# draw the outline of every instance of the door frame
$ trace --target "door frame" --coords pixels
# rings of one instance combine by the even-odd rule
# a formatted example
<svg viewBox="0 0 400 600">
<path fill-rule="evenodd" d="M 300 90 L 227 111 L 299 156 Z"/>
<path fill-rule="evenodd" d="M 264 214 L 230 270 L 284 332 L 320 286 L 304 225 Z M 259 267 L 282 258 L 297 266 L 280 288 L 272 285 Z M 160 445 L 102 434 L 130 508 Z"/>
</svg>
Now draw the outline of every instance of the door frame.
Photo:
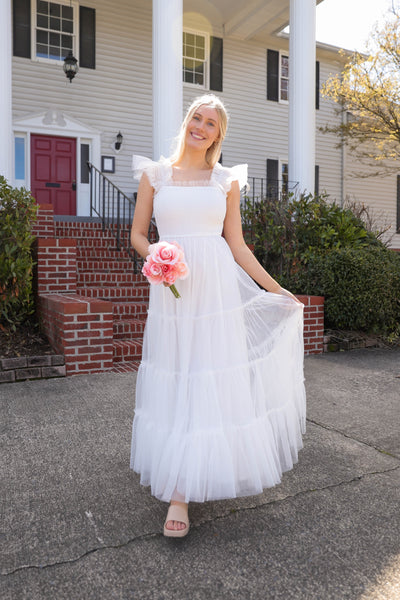
<svg viewBox="0 0 400 600">
<path fill-rule="evenodd" d="M 90 184 L 81 184 L 81 144 L 88 144 L 90 160 L 93 164 L 100 165 L 101 147 L 100 131 L 90 127 L 67 114 L 56 110 L 50 109 L 46 111 L 18 119 L 13 120 L 13 137 L 23 137 L 25 141 L 25 180 L 13 181 L 14 185 L 23 186 L 30 191 L 31 185 L 31 134 L 76 138 L 76 211 L 76 216 L 90 216 Z"/>
</svg>

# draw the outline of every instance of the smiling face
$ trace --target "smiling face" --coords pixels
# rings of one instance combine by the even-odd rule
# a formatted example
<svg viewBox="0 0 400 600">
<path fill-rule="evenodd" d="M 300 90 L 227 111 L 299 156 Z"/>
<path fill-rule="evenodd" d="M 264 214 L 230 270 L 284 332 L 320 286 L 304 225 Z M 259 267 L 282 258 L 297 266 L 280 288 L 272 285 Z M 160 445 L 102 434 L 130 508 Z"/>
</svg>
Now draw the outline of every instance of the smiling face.
<svg viewBox="0 0 400 600">
<path fill-rule="evenodd" d="M 219 117 L 216 109 L 206 105 L 200 105 L 194 112 L 187 126 L 185 139 L 187 147 L 194 149 L 207 151 L 220 136 L 220 132 Z"/>
</svg>

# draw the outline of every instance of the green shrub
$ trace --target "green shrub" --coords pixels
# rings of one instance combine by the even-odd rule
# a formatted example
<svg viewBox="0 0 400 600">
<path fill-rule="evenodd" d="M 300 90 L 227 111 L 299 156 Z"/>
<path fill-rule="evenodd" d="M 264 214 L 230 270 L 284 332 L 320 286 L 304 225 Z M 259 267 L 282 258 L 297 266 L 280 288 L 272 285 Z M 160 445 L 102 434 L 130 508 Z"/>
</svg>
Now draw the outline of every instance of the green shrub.
<svg viewBox="0 0 400 600">
<path fill-rule="evenodd" d="M 37 206 L 35 201 L 27 190 L 13 188 L 8 185 L 4 177 L 0 177 L 0 322 L 14 329 L 20 324 L 27 320 L 34 310 L 32 284 L 32 276 L 33 262 L 31 248 L 34 237 L 31 231 L 33 223 L 36 217 Z"/>
<path fill-rule="evenodd" d="M 246 242 L 254 244 L 254 253 L 263 266 L 285 287 L 297 293 L 325 296 L 325 311 L 326 325 L 335 328 L 363 330 L 386 334 L 397 330 L 400 322 L 400 256 L 387 249 L 380 239 L 381 233 L 368 230 L 363 221 L 348 208 L 342 208 L 336 204 L 328 202 L 326 197 L 301 196 L 297 198 L 289 197 L 279 199 L 266 199 L 260 202 L 246 201 L 242 213 Z"/>
<path fill-rule="evenodd" d="M 376 333 L 389 334 L 397 330 L 400 322 L 400 255 L 386 248 L 370 246 L 359 248 L 342 248 L 332 249 L 325 253 L 310 253 L 306 267 L 292 279 L 292 289 L 298 293 L 325 296 L 325 323 L 327 327 L 368 331 Z"/>
<path fill-rule="evenodd" d="M 367 230 L 362 220 L 349 209 L 342 208 L 335 203 L 329 203 L 326 196 L 303 195 L 296 199 L 290 193 L 287 197 L 277 198 L 268 198 L 254 202 L 247 199 L 242 210 L 242 218 L 246 241 L 253 244 L 256 257 L 271 274 L 283 283 L 289 282 L 292 276 L 308 261 L 308 257 L 317 253 L 324 253 L 333 248 L 350 247 L 385 246 L 379 239 L 379 234 Z"/>
</svg>

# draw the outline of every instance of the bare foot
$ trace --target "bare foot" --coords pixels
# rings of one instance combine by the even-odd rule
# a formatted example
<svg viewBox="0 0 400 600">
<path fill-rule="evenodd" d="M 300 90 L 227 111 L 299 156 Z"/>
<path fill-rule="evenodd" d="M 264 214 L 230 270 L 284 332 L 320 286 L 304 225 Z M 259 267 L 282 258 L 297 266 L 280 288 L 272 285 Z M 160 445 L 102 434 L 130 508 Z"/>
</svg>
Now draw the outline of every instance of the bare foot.
<svg viewBox="0 0 400 600">
<path fill-rule="evenodd" d="M 167 529 L 172 530 L 182 530 L 186 528 L 186 524 L 184 522 L 172 520 L 168 520 L 165 525 Z M 188 503 L 181 502 L 175 501 L 172 500 L 170 504 L 173 505 L 178 505 L 185 509 L 187 513 L 188 509 Z"/>
</svg>

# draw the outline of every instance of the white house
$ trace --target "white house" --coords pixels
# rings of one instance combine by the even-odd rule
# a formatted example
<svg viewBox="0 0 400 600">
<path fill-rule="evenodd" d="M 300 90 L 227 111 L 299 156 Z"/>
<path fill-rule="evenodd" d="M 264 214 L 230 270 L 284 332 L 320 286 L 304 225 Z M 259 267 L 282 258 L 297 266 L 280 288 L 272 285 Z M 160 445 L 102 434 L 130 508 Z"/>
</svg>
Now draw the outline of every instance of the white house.
<svg viewBox="0 0 400 600">
<path fill-rule="evenodd" d="M 26 186 L 40 202 L 52 202 L 56 213 L 83 216 L 90 214 L 89 179 L 86 163 L 88 159 L 130 197 L 136 188 L 131 171 L 132 153 L 156 157 L 168 152 L 185 108 L 193 97 L 210 90 L 221 96 L 230 114 L 230 127 L 222 150 L 222 163 L 227 166 L 248 162 L 250 176 L 268 181 L 293 182 L 299 190 L 314 191 L 315 187 L 341 202 L 348 196 L 365 202 L 392 223 L 392 247 L 400 249 L 400 199 L 400 180 L 395 174 L 379 179 L 362 179 L 352 176 L 357 166 L 347 151 L 336 148 L 337 138 L 320 133 L 318 128 L 338 119 L 332 103 L 320 96 L 320 86 L 330 73 L 339 72 L 343 64 L 336 48 L 315 42 L 315 0 L 113 0 L 3 0 L 0 4 L 0 45 L 2 60 L 0 75 L 0 171 L 13 184 Z M 71 51 L 78 61 L 79 71 L 70 82 L 63 71 L 64 58 Z M 290 23 L 290 38 L 279 34 Z M 123 135 L 120 147 L 116 136 Z"/>
</svg>

